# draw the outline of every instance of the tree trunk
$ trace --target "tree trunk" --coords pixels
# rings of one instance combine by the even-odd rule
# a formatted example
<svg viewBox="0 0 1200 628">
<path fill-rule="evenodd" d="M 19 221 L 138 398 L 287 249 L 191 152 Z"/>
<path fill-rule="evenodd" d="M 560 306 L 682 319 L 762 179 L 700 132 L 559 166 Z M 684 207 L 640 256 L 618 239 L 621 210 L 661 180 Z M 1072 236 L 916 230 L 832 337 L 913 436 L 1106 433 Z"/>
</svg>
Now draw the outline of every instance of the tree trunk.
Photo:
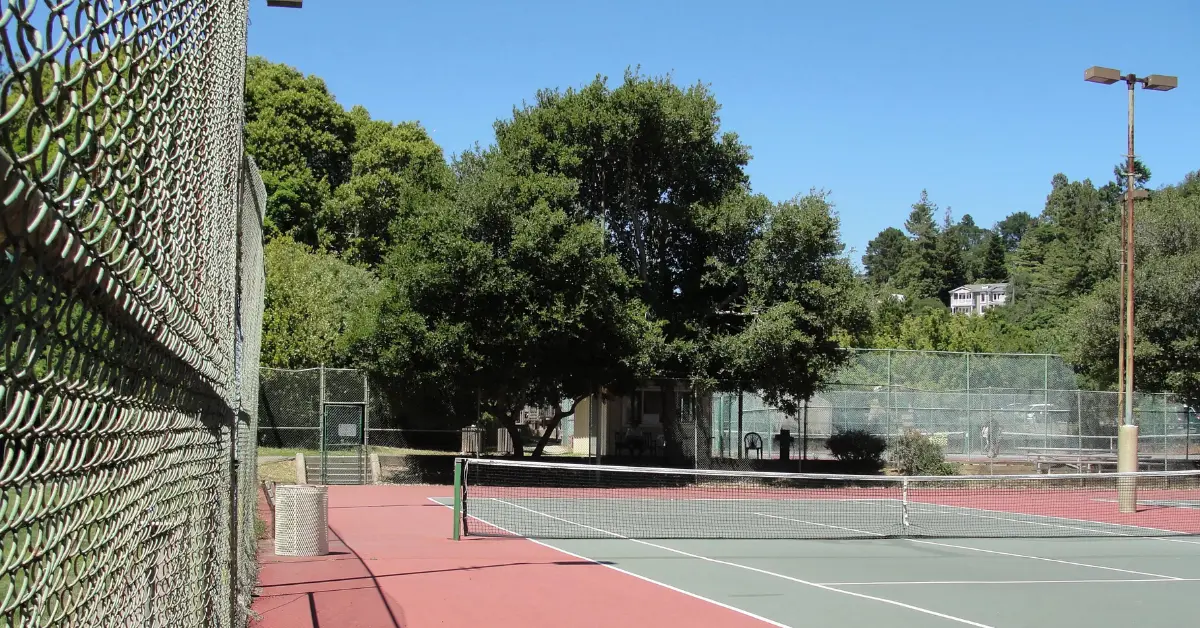
<svg viewBox="0 0 1200 628">
<path fill-rule="evenodd" d="M 519 409 L 516 413 L 508 414 L 501 413 L 499 416 L 502 424 L 509 434 L 512 442 L 513 450 L 513 456 L 519 458 L 524 456 L 522 436 L 516 420 L 519 415 Z"/>
<path fill-rule="evenodd" d="M 542 455 L 552 433 L 559 425 L 561 421 L 567 414 L 560 412 L 556 412 L 556 414 L 549 422 L 540 438 L 539 438 L 531 457 L 538 458 Z"/>
<path fill-rule="evenodd" d="M 585 395 L 574 400 L 570 409 L 566 410 L 559 409 L 555 411 L 555 416 L 551 419 L 549 424 L 539 439 L 531 456 L 535 458 L 540 457 L 543 453 L 544 449 L 548 442 L 551 434 L 560 424 L 562 419 L 569 415 L 573 415 L 581 401 L 591 395 Z"/>
</svg>

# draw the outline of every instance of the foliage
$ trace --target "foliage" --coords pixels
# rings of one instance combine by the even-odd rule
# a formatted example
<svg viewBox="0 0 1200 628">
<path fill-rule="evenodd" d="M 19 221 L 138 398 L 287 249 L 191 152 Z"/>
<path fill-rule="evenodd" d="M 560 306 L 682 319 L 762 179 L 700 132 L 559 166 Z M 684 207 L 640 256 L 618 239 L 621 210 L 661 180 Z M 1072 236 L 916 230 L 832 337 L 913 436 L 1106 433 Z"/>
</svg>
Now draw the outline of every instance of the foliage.
<svg viewBox="0 0 1200 628">
<path fill-rule="evenodd" d="M 377 282 L 370 272 L 350 265 L 329 254 L 316 252 L 286 236 L 279 236 L 265 245 L 266 289 L 261 361 L 264 366 L 283 368 L 297 368 L 323 364 L 330 366 L 346 366 L 349 361 L 347 338 L 356 317 L 364 316 L 363 311 L 378 288 Z"/>
<path fill-rule="evenodd" d="M 574 183 L 562 177 L 522 176 L 497 152 L 466 153 L 456 165 L 459 175 L 458 188 L 451 203 L 436 205 L 405 219 L 396 233 L 397 244 L 380 269 L 384 281 L 377 318 L 363 328 L 355 344 L 369 362 L 398 388 L 440 395 L 444 406 L 453 411 L 472 395 L 511 432 L 518 456 L 523 448 L 516 420 L 525 406 L 557 407 L 564 397 L 578 401 L 604 385 L 627 380 L 642 369 L 642 342 L 654 332 L 646 321 L 644 308 L 630 296 L 635 286 L 613 255 L 605 251 L 603 234 L 596 223 L 571 217 L 565 210 L 573 203 Z"/>
<path fill-rule="evenodd" d="M 265 230 L 269 234 L 279 233 L 291 235 L 299 242 L 312 246 L 320 244 L 319 226 L 324 205 L 335 188 L 348 180 L 351 173 L 351 157 L 355 130 L 354 123 L 329 92 L 323 81 L 316 76 L 305 76 L 293 68 L 257 57 L 248 59 L 245 92 L 245 147 L 259 166 L 268 195 Z"/>
<path fill-rule="evenodd" d="M 815 394 L 817 386 L 844 361 L 843 342 L 861 340 L 869 326 L 868 291 L 854 276 L 848 261 L 840 255 L 844 248 L 838 237 L 838 222 L 823 194 L 813 193 L 772 207 L 761 236 L 752 243 L 745 271 L 747 286 L 746 309 L 756 314 L 745 328 L 728 339 L 730 373 L 736 381 L 752 381 L 767 401 L 789 413 L 796 413 L 799 403 Z"/>
<path fill-rule="evenodd" d="M 958 272 L 959 268 L 947 268 L 943 266 L 947 251 L 945 246 L 938 246 L 941 233 L 933 218 L 937 207 L 929 199 L 926 191 L 922 191 L 919 201 L 913 205 L 905 226 L 911 238 L 911 246 L 896 272 L 895 283 L 911 299 L 934 297 L 942 298 L 945 303 L 949 301 L 941 296 L 954 286 L 947 286 L 946 278 L 949 274 Z"/>
<path fill-rule="evenodd" d="M 810 395 L 840 366 L 846 345 L 956 351 L 1065 353 L 1088 382 L 1104 388 L 1115 384 L 1118 225 L 1124 163 L 1102 187 L 1056 174 L 1040 211 L 1015 211 L 988 228 L 966 214 L 956 221 L 923 191 L 902 225 L 882 230 L 862 255 L 864 277 L 855 277 L 840 241 L 838 216 L 824 191 L 813 191 L 778 204 L 752 191 L 746 171 L 750 149 L 720 124 L 720 105 L 708 87 L 629 71 L 612 85 L 601 76 L 577 89 L 545 90 L 495 124 L 495 146 L 467 152 L 451 164 L 420 123 L 375 120 L 360 106 L 346 112 L 319 78 L 257 58 L 248 62 L 245 145 L 261 167 L 269 195 L 264 363 L 276 366 L 355 363 L 390 376 L 407 399 L 421 398 L 446 423 L 476 419 L 476 405 L 503 424 L 522 403 L 558 405 L 607 384 L 617 389 L 639 379 L 689 378 L 697 387 L 757 389 L 785 410 Z M 1138 206 L 1136 382 L 1140 389 L 1170 390 L 1200 401 L 1200 318 L 1197 175 L 1155 191 Z M 980 316 L 951 315 L 947 307 L 949 291 L 965 282 L 1009 282 L 1011 303 Z M 1151 170 L 1138 160 L 1135 186 L 1147 188 Z M 662 422 L 671 425 L 677 403 L 666 392 Z"/>
<path fill-rule="evenodd" d="M 1010 252 L 1016 249 L 1027 231 L 1037 225 L 1037 220 L 1025 211 L 1019 211 L 1011 214 L 1002 220 L 998 222 L 993 232 L 1001 237 L 1006 251 Z"/>
<path fill-rule="evenodd" d="M 514 111 L 513 118 L 496 123 L 497 149 L 521 176 L 561 178 L 574 182 L 577 192 L 566 210 L 574 219 L 602 224 L 608 247 L 633 283 L 634 291 L 663 335 L 652 343 L 651 361 L 643 375 L 686 377 L 709 382 L 739 382 L 749 388 L 761 388 L 785 406 L 810 394 L 843 358 L 838 339 L 859 336 L 867 322 L 866 294 L 843 257 L 836 219 L 823 193 L 815 193 L 776 205 L 750 192 L 744 168 L 750 156 L 735 134 L 720 130 L 716 100 L 705 85 L 675 86 L 669 78 L 652 78 L 630 71 L 614 89 L 602 77 L 578 90 L 539 92 L 535 103 Z M 664 398 L 663 425 L 673 425 L 675 402 Z"/>
<path fill-rule="evenodd" d="M 862 260 L 867 276 L 873 283 L 883 285 L 891 283 L 906 256 L 909 245 L 909 240 L 902 231 L 894 227 L 889 227 L 879 233 L 877 237 L 869 242 Z"/>
<path fill-rule="evenodd" d="M 1200 400 L 1200 319 L 1195 314 L 1200 311 L 1200 175 L 1192 172 L 1182 184 L 1155 191 L 1149 200 L 1138 202 L 1136 242 L 1138 257 L 1135 269 L 1135 386 L 1142 390 L 1168 390 L 1178 394 L 1190 404 Z M 1069 346 L 1068 357 L 1080 372 L 1094 384 L 1103 387 L 1115 387 L 1118 328 L 1118 287 L 1116 278 L 1106 280 L 1073 308 L 1069 319 L 1076 341 Z M 1116 234 L 1109 233 L 1101 241 L 1101 246 L 1115 248 Z"/>
<path fill-rule="evenodd" d="M 335 191 L 321 219 L 322 241 L 346 259 L 373 266 L 381 262 L 392 246 L 394 221 L 436 202 L 451 191 L 453 176 L 440 148 L 418 123 L 408 122 L 397 124 L 373 120 L 363 107 L 356 107 L 349 113 L 356 126 L 350 178 Z"/>
<path fill-rule="evenodd" d="M 954 468 L 945 459 L 943 448 L 918 430 L 909 428 L 902 435 L 893 446 L 891 459 L 894 465 L 902 474 L 912 476 L 941 476 L 954 474 Z"/>
<path fill-rule="evenodd" d="M 851 430 L 839 430 L 827 439 L 826 446 L 835 458 L 844 463 L 857 472 L 876 473 L 884 466 L 884 453 L 888 445 L 884 438 L 863 430 L 853 429 Z"/>
<path fill-rule="evenodd" d="M 978 280 L 1000 282 L 1005 280 L 1008 276 L 1006 265 L 1006 253 L 1003 236 L 995 232 L 989 232 L 984 245 L 977 273 L 975 277 Z"/>
</svg>

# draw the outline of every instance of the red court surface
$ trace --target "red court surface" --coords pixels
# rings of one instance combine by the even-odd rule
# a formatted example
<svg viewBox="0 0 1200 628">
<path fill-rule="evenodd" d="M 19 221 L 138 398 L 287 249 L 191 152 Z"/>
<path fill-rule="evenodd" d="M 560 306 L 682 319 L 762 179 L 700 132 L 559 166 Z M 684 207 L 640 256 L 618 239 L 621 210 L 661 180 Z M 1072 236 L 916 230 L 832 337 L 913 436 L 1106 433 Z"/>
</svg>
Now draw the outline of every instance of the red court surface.
<svg viewBox="0 0 1200 628">
<path fill-rule="evenodd" d="M 522 539 L 469 538 L 456 542 L 450 539 L 452 511 L 427 499 L 450 496 L 449 486 L 335 486 L 329 488 L 330 555 L 314 558 L 275 557 L 271 540 L 260 544 L 260 588 L 252 608 L 258 618 L 250 624 L 259 628 L 322 628 L 529 627 L 577 628 L 607 626 L 630 628 L 673 626 L 763 627 L 768 624 L 715 604 Z"/>
</svg>

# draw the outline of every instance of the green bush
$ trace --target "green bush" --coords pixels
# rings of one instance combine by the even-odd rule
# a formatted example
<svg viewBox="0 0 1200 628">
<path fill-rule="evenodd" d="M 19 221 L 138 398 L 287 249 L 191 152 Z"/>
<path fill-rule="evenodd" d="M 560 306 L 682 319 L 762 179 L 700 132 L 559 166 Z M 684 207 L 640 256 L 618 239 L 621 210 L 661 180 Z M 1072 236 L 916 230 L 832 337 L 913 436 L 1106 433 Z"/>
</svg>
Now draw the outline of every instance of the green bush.
<svg viewBox="0 0 1200 628">
<path fill-rule="evenodd" d="M 943 448 L 916 429 L 907 429 L 897 442 L 893 450 L 893 461 L 900 472 L 906 475 L 920 475 L 927 476 L 954 475 L 954 469 L 945 459 Z"/>
<path fill-rule="evenodd" d="M 877 473 L 884 465 L 883 454 L 887 447 L 886 440 L 863 430 L 854 429 L 844 430 L 839 430 L 827 440 L 826 445 L 834 457 L 855 472 L 870 473 Z"/>
</svg>

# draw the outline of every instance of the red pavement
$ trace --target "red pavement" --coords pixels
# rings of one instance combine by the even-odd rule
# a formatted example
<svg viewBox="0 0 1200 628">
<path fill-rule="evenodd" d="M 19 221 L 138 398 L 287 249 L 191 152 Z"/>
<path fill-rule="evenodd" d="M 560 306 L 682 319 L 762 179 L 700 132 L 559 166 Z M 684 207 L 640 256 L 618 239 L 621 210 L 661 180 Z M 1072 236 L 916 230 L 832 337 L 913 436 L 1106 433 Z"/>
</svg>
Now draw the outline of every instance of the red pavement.
<svg viewBox="0 0 1200 628">
<path fill-rule="evenodd" d="M 271 540 L 260 545 L 260 591 L 252 606 L 259 619 L 251 624 L 260 628 L 424 627 L 573 628 L 608 626 L 657 628 L 679 625 L 698 627 L 761 628 L 767 624 L 727 609 L 522 539 L 470 538 L 456 542 L 449 539 L 452 511 L 427 499 L 450 495 L 449 487 L 423 486 L 341 486 L 329 488 L 330 555 L 316 558 L 275 557 Z"/>
</svg>

